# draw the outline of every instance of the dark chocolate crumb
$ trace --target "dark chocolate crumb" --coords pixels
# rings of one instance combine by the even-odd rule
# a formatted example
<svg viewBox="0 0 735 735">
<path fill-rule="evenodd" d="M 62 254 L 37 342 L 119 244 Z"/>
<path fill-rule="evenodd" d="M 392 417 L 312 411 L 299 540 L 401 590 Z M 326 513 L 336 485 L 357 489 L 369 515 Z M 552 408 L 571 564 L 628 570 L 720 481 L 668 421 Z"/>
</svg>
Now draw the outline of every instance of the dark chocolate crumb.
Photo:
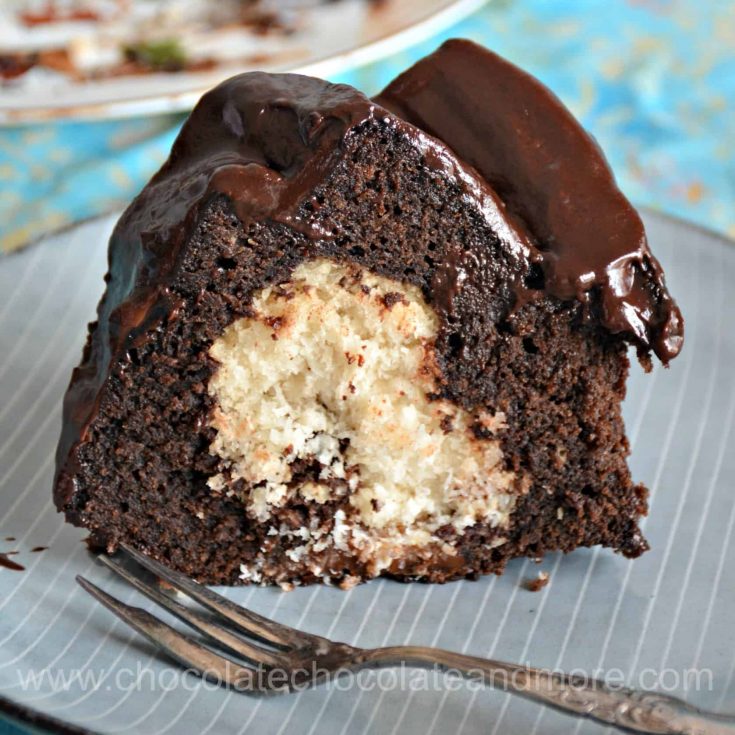
<svg viewBox="0 0 735 735">
<path fill-rule="evenodd" d="M 6 553 L 0 553 L 0 567 L 5 568 L 9 570 L 16 571 L 23 571 L 25 567 L 11 560 L 9 557 L 18 553 L 16 552 L 8 552 Z"/>
<path fill-rule="evenodd" d="M 382 298 L 383 303 L 386 309 L 391 310 L 395 304 L 400 303 L 407 304 L 406 298 L 402 293 L 398 292 L 390 292 L 385 294 Z"/>
</svg>

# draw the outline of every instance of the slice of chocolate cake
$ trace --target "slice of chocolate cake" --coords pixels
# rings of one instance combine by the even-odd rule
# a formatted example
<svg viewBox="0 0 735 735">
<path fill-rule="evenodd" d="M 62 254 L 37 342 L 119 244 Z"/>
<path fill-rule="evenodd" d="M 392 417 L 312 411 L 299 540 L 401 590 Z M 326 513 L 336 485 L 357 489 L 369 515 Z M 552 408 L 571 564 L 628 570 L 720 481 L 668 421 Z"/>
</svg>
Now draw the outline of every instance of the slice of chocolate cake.
<svg viewBox="0 0 735 735">
<path fill-rule="evenodd" d="M 647 369 L 652 351 L 666 364 L 681 348 L 683 322 L 648 246 L 640 218 L 618 190 L 600 151 L 558 101 L 534 79 L 477 45 L 454 40 L 401 76 L 374 102 L 348 87 L 296 75 L 243 74 L 207 93 L 183 127 L 168 161 L 123 215 L 110 241 L 107 288 L 65 400 L 63 432 L 58 451 L 55 501 L 71 522 L 90 528 L 92 544 L 112 550 L 123 541 L 206 583 L 350 584 L 381 575 L 436 582 L 502 570 L 508 558 L 603 544 L 634 558 L 647 548 L 636 523 L 646 510 L 646 489 L 630 480 L 621 410 L 630 343 Z"/>
</svg>

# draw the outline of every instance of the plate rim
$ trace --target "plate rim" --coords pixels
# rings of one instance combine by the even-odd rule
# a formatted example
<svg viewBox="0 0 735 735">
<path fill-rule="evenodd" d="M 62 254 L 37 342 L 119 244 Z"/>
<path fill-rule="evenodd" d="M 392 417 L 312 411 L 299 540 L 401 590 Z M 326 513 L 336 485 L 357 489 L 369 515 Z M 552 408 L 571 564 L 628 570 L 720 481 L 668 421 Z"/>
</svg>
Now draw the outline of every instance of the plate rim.
<svg viewBox="0 0 735 735">
<path fill-rule="evenodd" d="M 99 733 L 73 724 L 46 714 L 42 711 L 18 702 L 0 694 L 0 715 L 12 724 L 18 723 L 31 726 L 41 732 L 58 733 L 62 735 L 99 735 Z"/>
<path fill-rule="evenodd" d="M 0 109 L 0 128 L 12 126 L 46 122 L 116 120 L 142 115 L 169 114 L 190 110 L 202 95 L 218 83 L 211 80 L 184 91 L 134 96 L 121 100 L 93 102 L 78 105 L 56 106 L 52 104 L 40 104 L 32 107 Z M 392 53 L 397 53 L 434 35 L 442 29 L 458 22 L 487 4 L 490 0 L 447 0 L 444 4 L 421 19 L 347 50 L 282 69 L 282 73 L 297 73 L 318 76 L 328 76 L 336 67 L 342 73 L 376 61 Z M 232 75 L 248 70 L 232 68 Z"/>
<path fill-rule="evenodd" d="M 708 237 L 719 241 L 723 244 L 728 246 L 735 247 L 735 235 L 731 236 L 724 232 L 676 214 L 662 210 L 650 205 L 633 204 L 635 208 L 649 217 L 667 221 L 675 225 L 693 230 Z"/>
</svg>

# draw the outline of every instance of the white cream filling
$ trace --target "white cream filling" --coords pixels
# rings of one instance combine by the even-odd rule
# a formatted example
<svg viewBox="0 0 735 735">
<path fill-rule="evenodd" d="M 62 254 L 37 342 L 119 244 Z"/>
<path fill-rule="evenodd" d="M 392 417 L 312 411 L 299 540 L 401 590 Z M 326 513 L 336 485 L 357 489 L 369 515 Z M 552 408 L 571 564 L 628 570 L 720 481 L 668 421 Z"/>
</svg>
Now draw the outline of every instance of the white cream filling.
<svg viewBox="0 0 735 735">
<path fill-rule="evenodd" d="M 454 551 L 434 533 L 447 524 L 460 532 L 480 521 L 500 528 L 506 525 L 515 503 L 514 475 L 504 470 L 499 441 L 476 439 L 470 428 L 477 420 L 492 431 L 503 426 L 503 415 L 471 414 L 447 401 L 430 401 L 426 396 L 438 388 L 433 349 L 439 321 L 417 288 L 323 259 L 305 262 L 294 271 L 289 283 L 257 292 L 252 305 L 255 316 L 236 320 L 212 346 L 211 354 L 220 364 L 208 387 L 217 404 L 211 423 L 218 433 L 209 450 L 220 458 L 225 471 L 208 480 L 213 490 L 232 493 L 228 485 L 241 478 L 247 485 L 242 497 L 251 516 L 263 522 L 298 493 L 306 500 L 322 503 L 333 497 L 334 489 L 318 480 L 340 480 L 341 494 L 348 495 L 352 513 L 337 512 L 330 540 L 308 535 L 303 551 L 293 550 L 294 562 L 318 545 L 354 551 L 383 569 L 408 549 L 437 544 L 450 554 Z M 322 467 L 319 479 L 293 486 L 292 463 L 303 458 L 316 458 Z"/>
</svg>

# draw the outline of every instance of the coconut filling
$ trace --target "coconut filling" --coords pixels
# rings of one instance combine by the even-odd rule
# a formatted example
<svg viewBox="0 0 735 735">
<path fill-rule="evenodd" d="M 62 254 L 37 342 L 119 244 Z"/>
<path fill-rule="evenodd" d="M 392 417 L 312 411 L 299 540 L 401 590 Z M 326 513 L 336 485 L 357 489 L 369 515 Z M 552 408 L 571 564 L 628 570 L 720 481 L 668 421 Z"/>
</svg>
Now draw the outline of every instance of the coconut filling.
<svg viewBox="0 0 735 735">
<path fill-rule="evenodd" d="M 491 434 L 503 428 L 503 414 L 471 413 L 445 400 L 429 400 L 439 386 L 433 348 L 440 322 L 418 288 L 321 258 L 300 264 L 289 281 L 257 292 L 252 303 L 253 315 L 236 320 L 211 347 L 210 354 L 220 365 L 208 384 L 216 405 L 210 421 L 217 434 L 209 451 L 220 458 L 219 472 L 208 480 L 211 490 L 241 497 L 252 519 L 273 524 L 267 534 L 287 536 L 291 545 L 287 556 L 319 576 L 329 577 L 329 570 L 317 568 L 316 555 L 331 548 L 359 559 L 375 576 L 399 559 L 429 550 L 450 556 L 457 554 L 446 527 L 459 533 L 478 523 L 506 527 L 515 502 L 515 475 L 505 470 L 498 440 L 477 438 L 471 427 L 479 423 Z M 285 528 L 277 519 L 277 512 L 290 504 L 319 503 L 341 500 L 330 530 Z M 242 578 L 257 582 L 263 577 L 256 561 L 242 566 Z M 319 464 L 308 480 L 300 481 L 298 468 Z"/>
</svg>

